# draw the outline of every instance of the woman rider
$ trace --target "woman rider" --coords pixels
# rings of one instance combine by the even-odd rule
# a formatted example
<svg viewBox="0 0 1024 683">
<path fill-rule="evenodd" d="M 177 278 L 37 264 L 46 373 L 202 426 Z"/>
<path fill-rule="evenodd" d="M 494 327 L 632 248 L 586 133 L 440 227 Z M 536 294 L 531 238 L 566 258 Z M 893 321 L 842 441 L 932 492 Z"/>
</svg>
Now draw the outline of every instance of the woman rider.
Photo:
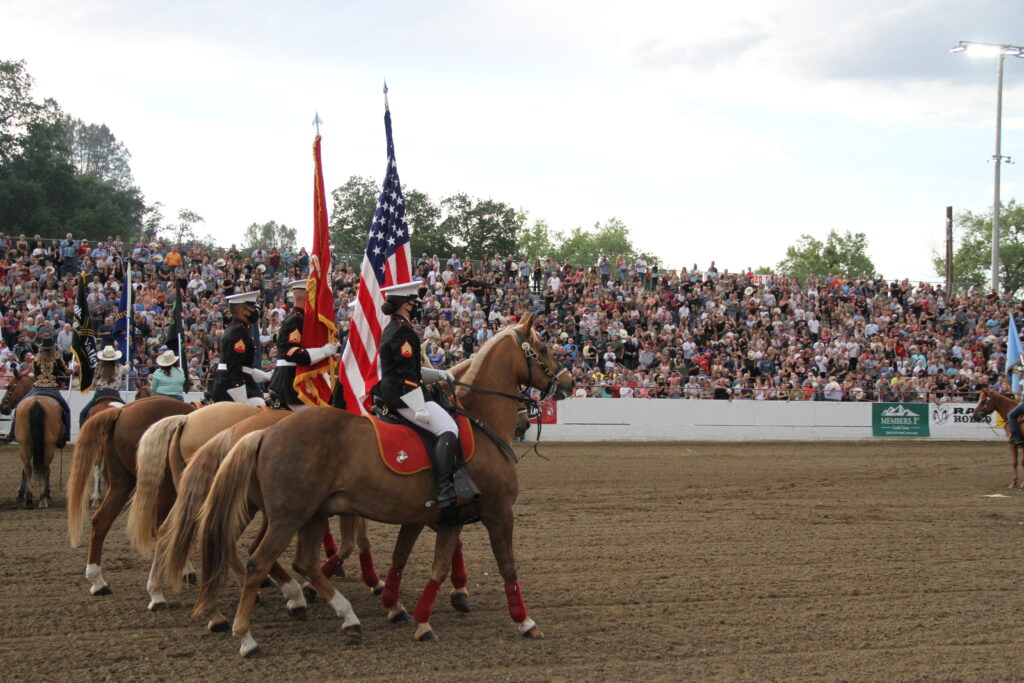
<svg viewBox="0 0 1024 683">
<path fill-rule="evenodd" d="M 381 310 L 391 318 L 381 335 L 379 353 L 382 380 L 372 390 L 373 394 L 415 426 L 438 437 L 434 451 L 429 453 L 437 481 L 436 505 L 441 509 L 443 523 L 455 523 L 457 516 L 456 475 L 459 479 L 458 488 L 463 498 L 478 498 L 479 494 L 464 468 L 454 471 L 458 445 L 458 429 L 452 417 L 438 404 L 425 398 L 421 384 L 455 380 L 449 371 L 421 367 L 421 342 L 410 320 L 418 318 L 420 282 L 410 282 L 381 289 L 386 298 Z"/>
<path fill-rule="evenodd" d="M 60 390 L 60 382 L 69 375 L 68 368 L 59 352 L 55 349 L 55 339 L 52 333 L 44 332 L 36 339 L 40 349 L 33 362 L 34 374 L 34 386 L 28 396 L 42 394 L 52 398 L 60 404 L 65 428 L 63 438 L 56 443 L 57 448 L 63 448 L 70 439 L 70 409 Z"/>
<path fill-rule="evenodd" d="M 85 423 L 91 409 L 98 400 L 105 397 L 112 397 L 123 402 L 123 398 L 119 391 L 127 375 L 127 370 L 126 366 L 117 362 L 122 358 L 122 352 L 107 344 L 97 355 L 98 362 L 94 372 L 92 387 L 94 391 L 93 397 L 80 412 L 79 421 L 80 428 Z"/>
<path fill-rule="evenodd" d="M 170 350 L 166 350 L 157 357 L 156 361 L 159 369 L 151 375 L 151 389 L 154 395 L 165 396 L 182 401 L 184 400 L 184 387 L 186 380 L 183 370 L 177 366 L 178 357 Z"/>
</svg>

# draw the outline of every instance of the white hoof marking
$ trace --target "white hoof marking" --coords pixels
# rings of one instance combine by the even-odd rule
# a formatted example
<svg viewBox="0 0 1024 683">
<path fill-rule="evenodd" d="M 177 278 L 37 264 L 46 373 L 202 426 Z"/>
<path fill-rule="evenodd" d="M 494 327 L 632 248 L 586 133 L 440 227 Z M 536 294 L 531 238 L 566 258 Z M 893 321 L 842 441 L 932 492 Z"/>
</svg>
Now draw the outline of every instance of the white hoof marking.
<svg viewBox="0 0 1024 683">
<path fill-rule="evenodd" d="M 328 602 L 334 610 L 339 618 L 343 618 L 343 627 L 347 627 L 361 624 L 358 618 L 355 614 L 350 603 L 340 592 L 336 590 L 334 595 Z"/>
<path fill-rule="evenodd" d="M 245 657 L 258 648 L 258 644 L 252 636 L 251 632 L 247 632 L 241 636 L 241 644 L 239 652 L 241 656 Z"/>
<path fill-rule="evenodd" d="M 281 586 L 282 593 L 287 600 L 286 606 L 290 610 L 307 607 L 307 603 L 301 587 L 295 579 L 293 579 Z"/>
<path fill-rule="evenodd" d="M 536 627 L 536 623 L 530 618 L 528 616 L 524 621 L 519 623 L 518 628 L 519 634 L 522 635 L 526 633 L 532 629 Z"/>
<path fill-rule="evenodd" d="M 90 592 L 94 594 L 108 586 L 107 582 L 103 579 L 101 567 L 95 564 L 89 564 L 86 568 L 85 575 L 86 579 L 91 582 Z"/>
</svg>

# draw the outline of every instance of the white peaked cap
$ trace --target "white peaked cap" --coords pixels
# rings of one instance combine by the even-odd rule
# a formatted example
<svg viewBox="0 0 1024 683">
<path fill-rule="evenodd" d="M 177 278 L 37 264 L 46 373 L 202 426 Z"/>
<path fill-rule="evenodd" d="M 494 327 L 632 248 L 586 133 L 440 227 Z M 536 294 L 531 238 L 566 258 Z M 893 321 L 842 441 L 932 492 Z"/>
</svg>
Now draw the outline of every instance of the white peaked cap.
<svg viewBox="0 0 1024 683">
<path fill-rule="evenodd" d="M 232 305 L 241 304 L 255 304 L 259 298 L 259 291 L 252 291 L 234 294 L 226 297 L 225 298 L 228 304 Z"/>
</svg>

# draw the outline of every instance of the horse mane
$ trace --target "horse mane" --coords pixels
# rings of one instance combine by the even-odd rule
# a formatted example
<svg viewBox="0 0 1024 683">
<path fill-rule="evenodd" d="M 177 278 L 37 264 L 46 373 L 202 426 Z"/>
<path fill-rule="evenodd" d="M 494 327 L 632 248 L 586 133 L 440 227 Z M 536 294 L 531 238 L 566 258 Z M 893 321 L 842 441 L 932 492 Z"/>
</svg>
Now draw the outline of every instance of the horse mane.
<svg viewBox="0 0 1024 683">
<path fill-rule="evenodd" d="M 512 335 L 516 327 L 515 325 L 509 325 L 504 328 L 485 343 L 477 354 L 470 360 L 470 364 L 468 369 L 462 377 L 461 381 L 467 384 L 475 384 L 481 367 L 488 356 L 501 340 Z M 464 398 L 469 391 L 468 387 L 459 387 L 456 393 L 458 398 Z"/>
</svg>

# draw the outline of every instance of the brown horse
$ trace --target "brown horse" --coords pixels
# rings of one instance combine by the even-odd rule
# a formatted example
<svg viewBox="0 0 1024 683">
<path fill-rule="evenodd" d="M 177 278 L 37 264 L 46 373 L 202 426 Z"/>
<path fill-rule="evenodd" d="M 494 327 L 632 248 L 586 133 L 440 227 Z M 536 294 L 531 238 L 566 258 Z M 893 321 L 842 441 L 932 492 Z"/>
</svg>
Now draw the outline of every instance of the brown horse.
<svg viewBox="0 0 1024 683">
<path fill-rule="evenodd" d="M 23 464 L 23 471 L 17 499 L 25 502 L 27 507 L 32 505 L 33 495 L 28 486 L 35 458 L 34 446 L 38 444 L 40 448 L 38 468 L 40 474 L 45 471 L 45 483 L 39 499 L 39 507 L 46 507 L 51 498 L 48 467 L 52 459 L 52 453 L 46 458 L 45 447 L 45 438 L 37 439 L 30 445 L 21 439 L 12 430 L 11 435 L 20 445 L 19 449 Z M 32 389 L 34 385 L 34 378 L 30 375 L 20 375 L 15 368 L 13 377 L 14 381 L 7 389 L 0 403 L 0 414 L 9 415 Z M 62 419 L 60 435 L 64 436 Z M 32 423 L 38 428 L 41 422 Z M 51 399 L 47 403 L 57 403 Z M 28 403 L 23 408 L 32 407 Z M 27 412 L 23 410 L 22 414 L 28 416 Z M 27 419 L 22 422 L 30 423 Z"/>
<path fill-rule="evenodd" d="M 234 545 L 247 519 L 249 497 L 258 498 L 269 528 L 246 565 L 246 576 L 232 631 L 243 641 L 239 652 L 245 657 L 259 650 L 249 628 L 258 588 L 274 562 L 298 533 L 294 565 L 343 619 L 343 632 L 351 635 L 359 631 L 359 622 L 347 600 L 318 572 L 318 546 L 325 519 L 336 514 L 356 515 L 412 529 L 439 522 L 440 512 L 431 504 L 435 488 L 433 472 L 397 477 L 376 456 L 376 434 L 366 418 L 327 408 L 309 409 L 262 432 L 253 432 L 239 440 L 220 467 L 202 511 L 200 524 L 204 579 L 221 575 L 237 561 Z M 497 439 L 492 441 L 480 427 L 475 427 L 476 453 L 467 466 L 483 496 L 473 510 L 486 527 L 504 584 L 510 615 L 524 637 L 539 638 L 543 634 L 527 614 L 519 584 L 512 545 L 513 521 L 512 506 L 519 492 L 514 459 L 499 443 L 506 447 L 515 427 L 518 385 L 526 385 L 561 398 L 570 394 L 574 382 L 533 331 L 533 314 L 493 337 L 475 357 L 464 378 L 474 389 L 459 392 L 466 411 L 477 418 Z M 418 625 L 414 638 L 421 641 L 437 639 L 428 623 L 438 589 L 448 573 L 461 527 L 438 526 L 431 577 L 413 613 Z M 389 575 L 385 594 L 397 595 L 402 569 L 395 567 Z"/>
<path fill-rule="evenodd" d="M 1010 426 L 1006 416 L 1018 403 L 1014 398 L 1001 394 L 990 389 L 981 389 L 979 396 L 979 400 L 971 416 L 974 421 L 980 421 L 995 411 L 1004 421 L 1004 430 L 1008 438 L 1008 445 L 1010 452 L 1013 476 L 1009 488 L 1024 487 L 1024 481 L 1018 475 L 1019 447 L 1010 440 Z"/>
<path fill-rule="evenodd" d="M 68 529 L 72 547 L 78 547 L 82 536 L 82 525 L 86 504 L 85 493 L 92 469 L 98 462 L 102 462 L 108 489 L 102 503 L 93 515 L 86 572 L 86 577 L 91 584 L 90 592 L 94 595 L 106 595 L 112 592 L 103 578 L 100 564 L 103 544 L 110 527 L 134 491 L 136 471 L 135 463 L 136 447 L 146 429 L 155 422 L 170 415 L 191 413 L 195 407 L 172 398 L 162 397 L 151 397 L 131 402 L 123 408 L 110 408 L 88 419 L 78 436 L 73 454 L 68 486 Z M 168 484 L 164 493 L 163 513 L 171 507 L 173 492 Z"/>
<path fill-rule="evenodd" d="M 34 497 L 38 496 L 38 507 L 48 508 L 49 492 L 50 466 L 58 443 L 64 439 L 65 431 L 62 408 L 58 401 L 51 397 L 43 395 L 32 395 L 22 400 L 17 406 L 21 416 L 17 421 L 15 436 L 18 443 L 23 467 L 23 478 L 27 483 L 25 498 L 25 507 L 31 507 Z"/>
</svg>

